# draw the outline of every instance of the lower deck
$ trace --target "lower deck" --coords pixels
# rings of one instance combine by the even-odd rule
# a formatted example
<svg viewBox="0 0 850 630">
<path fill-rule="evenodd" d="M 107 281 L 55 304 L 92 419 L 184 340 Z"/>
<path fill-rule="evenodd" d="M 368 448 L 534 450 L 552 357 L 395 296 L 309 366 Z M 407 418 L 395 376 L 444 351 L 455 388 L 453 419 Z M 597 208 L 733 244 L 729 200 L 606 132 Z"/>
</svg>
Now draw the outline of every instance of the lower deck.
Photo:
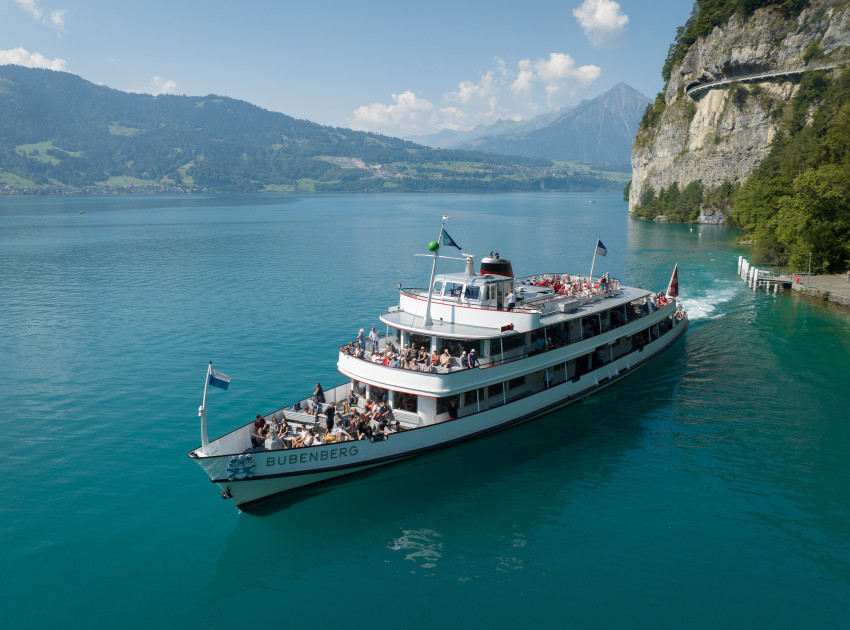
<svg viewBox="0 0 850 630">
<path fill-rule="evenodd" d="M 380 441 L 367 440 L 336 442 L 313 447 L 276 450 L 250 447 L 250 425 L 243 427 L 209 444 L 215 452 L 197 450 L 190 453 L 222 491 L 222 497 L 244 507 L 297 488 L 428 452 L 501 430 L 558 409 L 608 386 L 634 372 L 675 342 L 687 330 L 687 319 L 682 319 L 663 335 L 615 362 L 594 369 L 576 378 L 507 402 L 451 420 L 439 422 L 396 433 Z M 224 449 L 248 445 L 244 452 Z"/>
<path fill-rule="evenodd" d="M 285 417 L 290 427 L 289 438 L 309 426 L 319 439 L 314 446 L 291 448 L 292 439 L 260 444 L 251 440 L 254 423 L 243 426 L 190 453 L 210 474 L 212 480 L 220 483 L 271 476 L 286 476 L 310 473 L 325 469 L 361 467 L 375 460 L 393 459 L 500 428 L 569 403 L 621 378 L 671 345 L 687 329 L 687 319 L 671 317 L 655 324 L 648 333 L 644 344 L 633 345 L 618 355 L 601 356 L 591 353 L 501 382 L 467 390 L 456 396 L 438 399 L 416 396 L 417 411 L 389 407 L 391 423 L 398 421 L 401 431 L 378 439 L 354 440 L 350 432 L 334 434 L 327 430 L 323 410 L 331 404 L 340 408 L 341 421 L 352 418 L 355 411 L 362 414 L 371 400 L 385 400 L 386 393 L 370 388 L 360 392 L 359 383 L 345 383 L 324 392 L 326 403 L 319 405 L 318 414 L 283 408 L 263 417 L 269 423 Z M 238 456 L 250 456 L 253 467 L 249 473 L 241 470 L 234 472 L 234 460 Z M 353 390 L 356 396 L 355 406 L 347 408 L 344 402 Z"/>
</svg>

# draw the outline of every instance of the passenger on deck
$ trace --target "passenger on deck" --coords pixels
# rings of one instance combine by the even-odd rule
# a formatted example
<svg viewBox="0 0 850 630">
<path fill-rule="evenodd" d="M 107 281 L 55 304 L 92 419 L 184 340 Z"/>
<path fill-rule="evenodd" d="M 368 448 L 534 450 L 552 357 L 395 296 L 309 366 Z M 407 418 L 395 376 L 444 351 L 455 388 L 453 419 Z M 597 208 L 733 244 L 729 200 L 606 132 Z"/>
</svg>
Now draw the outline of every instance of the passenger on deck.
<svg viewBox="0 0 850 630">
<path fill-rule="evenodd" d="M 324 393 L 321 384 L 317 382 L 316 384 L 316 388 L 314 392 L 314 396 L 315 400 L 319 403 L 324 403 L 326 402 Z"/>
<path fill-rule="evenodd" d="M 391 413 L 389 408 L 386 403 L 381 403 L 378 407 L 376 413 L 376 417 L 380 420 L 384 420 L 389 421 Z"/>
<path fill-rule="evenodd" d="M 474 348 L 469 351 L 468 359 L 468 363 L 470 368 L 476 368 L 479 364 L 478 359 Z"/>
<path fill-rule="evenodd" d="M 450 399 L 448 405 L 447 404 L 448 417 L 449 421 L 458 419 L 458 407 L 456 402 L 454 399 Z"/>
<path fill-rule="evenodd" d="M 319 415 L 322 411 L 322 404 L 317 402 L 314 399 L 310 414 L 316 417 L 316 421 L 318 422 L 318 417 Z"/>
<path fill-rule="evenodd" d="M 374 353 L 378 350 L 379 334 L 373 325 L 369 334 L 369 338 L 371 343 L 371 352 Z"/>
<path fill-rule="evenodd" d="M 391 357 L 389 366 L 397 368 L 401 367 L 401 362 L 397 354 L 392 354 Z"/>
<path fill-rule="evenodd" d="M 352 439 L 348 433 L 343 427 L 341 422 L 337 420 L 334 427 L 330 433 L 332 440 L 336 442 L 343 441 L 347 441 Z"/>
<path fill-rule="evenodd" d="M 432 352 L 430 357 L 430 361 L 431 365 L 436 367 L 439 363 L 439 355 L 437 352 L 436 347 Z"/>
<path fill-rule="evenodd" d="M 302 446 L 306 447 L 319 445 L 320 441 L 315 437 L 311 428 L 306 428 L 307 434 L 303 442 Z"/>
<path fill-rule="evenodd" d="M 419 363 L 424 363 L 427 359 L 427 353 L 424 346 L 420 346 L 420 348 L 417 355 L 416 362 Z"/>
<path fill-rule="evenodd" d="M 463 369 L 470 368 L 468 360 L 467 352 L 464 350 L 461 355 L 460 362 Z"/>
<path fill-rule="evenodd" d="M 605 365 L 606 361 L 606 353 L 603 347 L 601 347 L 596 350 L 596 365 L 599 366 Z"/>
<path fill-rule="evenodd" d="M 358 342 L 352 351 L 352 355 L 356 358 L 362 358 L 363 354 L 362 345 Z"/>
<path fill-rule="evenodd" d="M 292 440 L 292 444 L 293 448 L 299 448 L 304 446 L 304 442 L 308 434 L 308 429 L 306 426 L 302 426 L 302 429 L 298 435 Z"/>
<path fill-rule="evenodd" d="M 277 434 L 280 439 L 283 439 L 289 432 L 289 427 L 287 419 L 284 414 L 281 419 L 279 423 Z"/>
<path fill-rule="evenodd" d="M 365 349 L 366 345 L 366 338 L 364 333 L 364 329 L 360 328 L 357 338 L 357 344 L 361 349 L 361 350 Z"/>
<path fill-rule="evenodd" d="M 280 427 L 280 423 L 275 414 L 274 413 L 271 417 L 269 425 L 269 437 L 277 437 Z"/>
<path fill-rule="evenodd" d="M 363 416 L 359 416 L 355 426 L 355 439 L 360 440 L 368 439 L 367 428 L 368 428 L 368 424 Z"/>
<path fill-rule="evenodd" d="M 533 350 L 533 354 L 538 354 L 544 352 L 546 343 L 544 337 L 540 336 L 535 340 Z"/>
<path fill-rule="evenodd" d="M 385 431 L 386 427 L 386 423 L 385 422 L 381 423 L 373 423 L 371 427 L 371 434 L 370 438 L 372 442 L 376 442 L 385 440 L 387 436 Z"/>
<path fill-rule="evenodd" d="M 516 297 L 512 289 L 510 289 L 506 299 L 507 307 L 507 311 L 511 311 L 515 308 L 516 304 Z"/>
<path fill-rule="evenodd" d="M 264 436 L 261 434 L 266 424 L 265 420 L 264 420 L 261 415 L 257 414 L 250 434 L 252 446 L 256 448 L 263 445 Z"/>
<path fill-rule="evenodd" d="M 371 356 L 371 362 L 378 364 L 382 364 L 383 362 L 383 357 L 380 353 L 374 352 Z"/>
<path fill-rule="evenodd" d="M 452 358 L 447 347 L 440 356 L 440 364 L 443 368 L 448 369 L 450 368 Z"/>
<path fill-rule="evenodd" d="M 334 403 L 330 403 L 325 410 L 326 422 L 326 428 L 328 432 L 333 428 L 334 424 L 334 419 L 336 411 Z"/>
<path fill-rule="evenodd" d="M 409 344 L 405 344 L 400 353 L 400 359 L 404 367 L 407 367 L 406 364 L 409 360 L 410 356 L 410 349 Z"/>
</svg>

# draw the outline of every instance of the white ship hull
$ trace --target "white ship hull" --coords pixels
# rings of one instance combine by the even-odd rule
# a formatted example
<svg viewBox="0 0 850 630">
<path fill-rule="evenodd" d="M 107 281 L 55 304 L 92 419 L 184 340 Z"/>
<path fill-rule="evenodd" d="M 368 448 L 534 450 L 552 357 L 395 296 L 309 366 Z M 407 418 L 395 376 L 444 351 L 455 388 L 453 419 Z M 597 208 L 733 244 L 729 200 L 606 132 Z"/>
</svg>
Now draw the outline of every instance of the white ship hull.
<svg viewBox="0 0 850 630">
<path fill-rule="evenodd" d="M 612 384 L 641 367 L 675 342 L 687 330 L 688 320 L 684 318 L 675 322 L 669 330 L 644 346 L 583 375 L 516 400 L 451 421 L 441 421 L 391 435 L 385 440 L 374 442 L 368 440 L 350 441 L 307 448 L 265 451 L 245 453 L 250 424 L 189 453 L 222 490 L 223 498 L 228 498 L 244 510 L 266 499 L 306 486 L 446 447 L 524 422 L 569 404 Z M 672 316 L 670 310 L 672 305 L 653 314 L 656 321 Z M 575 353 L 599 343 L 600 338 L 571 348 Z"/>
</svg>

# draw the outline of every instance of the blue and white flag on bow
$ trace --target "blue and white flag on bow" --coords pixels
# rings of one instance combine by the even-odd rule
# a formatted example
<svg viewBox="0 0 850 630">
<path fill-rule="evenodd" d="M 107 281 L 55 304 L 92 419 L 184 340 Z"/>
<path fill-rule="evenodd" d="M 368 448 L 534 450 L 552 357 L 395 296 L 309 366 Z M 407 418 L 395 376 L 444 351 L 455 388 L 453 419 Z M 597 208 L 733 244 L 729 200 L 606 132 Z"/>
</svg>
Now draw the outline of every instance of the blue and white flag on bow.
<svg viewBox="0 0 850 630">
<path fill-rule="evenodd" d="M 209 380 L 209 385 L 223 389 L 227 390 L 231 379 L 232 378 L 222 373 L 212 369 L 210 373 Z"/>
<path fill-rule="evenodd" d="M 601 241 L 602 240 L 598 240 L 596 249 L 595 254 L 602 255 L 600 256 L 604 256 L 606 255 L 608 250 L 607 249 Z"/>
<path fill-rule="evenodd" d="M 452 238 L 447 232 L 448 231 L 443 230 L 442 245 L 453 246 L 457 248 L 462 252 L 462 249 Z"/>
</svg>

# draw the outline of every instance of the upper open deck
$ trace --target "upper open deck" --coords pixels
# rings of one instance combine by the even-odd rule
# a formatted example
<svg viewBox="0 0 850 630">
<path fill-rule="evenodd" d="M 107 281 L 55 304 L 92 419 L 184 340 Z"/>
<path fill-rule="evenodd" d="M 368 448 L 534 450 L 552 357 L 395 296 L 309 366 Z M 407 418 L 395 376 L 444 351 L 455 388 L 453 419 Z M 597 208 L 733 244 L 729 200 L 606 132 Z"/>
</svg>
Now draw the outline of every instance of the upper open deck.
<svg viewBox="0 0 850 630">
<path fill-rule="evenodd" d="M 392 328 L 420 334 L 457 339 L 487 339 L 530 330 L 583 317 L 614 308 L 648 296 L 650 292 L 643 289 L 622 286 L 616 279 L 607 284 L 580 275 L 546 274 L 515 279 L 496 276 L 470 276 L 463 274 L 444 274 L 436 278 L 431 300 L 432 324 L 426 325 L 427 289 L 400 288 L 400 304 L 380 317 L 381 321 Z M 515 307 L 509 310 L 506 304 L 507 297 L 512 290 L 517 299 Z"/>
</svg>

